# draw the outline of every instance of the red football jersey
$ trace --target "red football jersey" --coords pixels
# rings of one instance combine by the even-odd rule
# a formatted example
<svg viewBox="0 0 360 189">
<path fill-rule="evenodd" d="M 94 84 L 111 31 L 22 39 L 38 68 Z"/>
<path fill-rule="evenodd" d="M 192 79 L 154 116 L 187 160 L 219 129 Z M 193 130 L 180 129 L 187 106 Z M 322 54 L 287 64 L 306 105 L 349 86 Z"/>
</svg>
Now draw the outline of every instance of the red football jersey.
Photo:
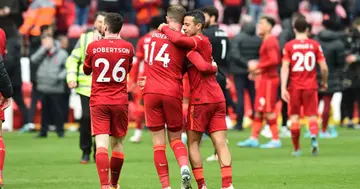
<svg viewBox="0 0 360 189">
<path fill-rule="evenodd" d="M 151 36 L 153 32 L 154 31 L 151 31 L 140 38 L 137 44 L 136 49 L 136 61 L 134 58 L 133 66 L 131 70 L 130 75 L 131 83 L 136 83 L 137 79 L 142 76 L 145 71 L 144 70 L 144 63 L 145 65 L 148 59 L 148 53 L 150 44 Z"/>
<path fill-rule="evenodd" d="M 0 28 L 0 56 L 1 54 L 3 58 L 5 58 L 6 50 L 6 35 L 4 31 Z"/>
<path fill-rule="evenodd" d="M 301 89 L 316 89 L 318 88 L 316 68 L 316 64 L 325 60 L 320 44 L 316 41 L 311 39 L 299 40 L 295 39 L 285 44 L 283 51 L 283 61 L 290 62 L 289 83 L 288 88 Z"/>
<path fill-rule="evenodd" d="M 131 69 L 134 52 L 134 48 L 132 44 L 122 39 L 106 39 L 106 38 L 91 43 L 87 48 L 84 66 L 84 73 L 87 68 L 92 69 L 92 86 L 90 100 L 90 106 L 99 105 L 126 104 L 128 103 L 127 82 L 127 75 Z"/>
<path fill-rule="evenodd" d="M 158 31 L 152 34 L 152 37 L 150 43 L 148 56 L 148 60 L 145 67 L 146 84 L 144 88 L 144 94 L 153 93 L 171 96 L 182 99 L 183 95 L 182 80 L 182 74 L 185 56 L 185 53 L 174 45 L 168 38 L 164 33 Z"/>
<path fill-rule="evenodd" d="M 260 48 L 259 55 L 259 63 L 257 67 L 262 70 L 261 71 L 261 77 L 263 77 L 270 78 L 279 77 L 278 71 L 278 67 L 281 63 L 281 51 L 279 43 L 276 37 L 274 36 L 270 36 L 270 37 L 263 41 L 263 42 Z"/>
<path fill-rule="evenodd" d="M 190 100 L 190 104 L 200 104 L 213 103 L 224 102 L 225 100 L 223 93 L 216 79 L 216 75 L 214 74 L 207 75 L 203 74 L 193 65 L 189 63 L 188 70 L 189 80 L 191 92 Z M 212 54 L 212 46 L 209 40 L 206 36 L 202 35 L 198 35 L 191 38 L 195 41 L 195 50 L 200 54 L 205 61 L 209 63 L 213 61 Z"/>
</svg>

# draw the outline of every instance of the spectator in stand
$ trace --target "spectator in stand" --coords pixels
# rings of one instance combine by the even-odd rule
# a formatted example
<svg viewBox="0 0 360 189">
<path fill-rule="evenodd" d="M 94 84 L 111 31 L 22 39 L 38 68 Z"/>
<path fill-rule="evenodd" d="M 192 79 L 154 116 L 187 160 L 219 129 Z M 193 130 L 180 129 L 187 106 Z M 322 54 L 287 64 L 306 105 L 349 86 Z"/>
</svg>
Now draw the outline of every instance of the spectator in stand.
<svg viewBox="0 0 360 189">
<path fill-rule="evenodd" d="M 356 100 L 359 108 L 360 106 L 360 50 L 360 19 L 359 17 L 354 20 L 353 27 L 350 31 L 350 33 L 348 36 L 349 55 L 345 58 L 348 65 L 347 73 L 346 71 L 345 75 L 351 82 L 351 86 L 343 91 L 342 103 L 342 118 L 347 117 L 350 119 L 348 123 L 348 128 L 354 128 L 353 118 L 354 110 L 354 103 Z"/>
<path fill-rule="evenodd" d="M 224 13 L 224 19 L 223 23 L 228 25 L 231 24 L 238 24 L 241 17 L 241 13 L 242 9 L 244 3 L 243 0 L 223 0 L 224 8 L 225 6 Z"/>
<path fill-rule="evenodd" d="M 20 132 L 26 132 L 31 131 L 35 129 L 34 119 L 36 114 L 37 107 L 37 103 L 41 100 L 41 92 L 38 91 L 37 86 L 36 75 L 38 68 L 39 64 L 32 64 L 30 61 L 30 79 L 32 84 L 31 105 L 30 103 L 29 114 L 29 123 L 24 125 L 20 130 Z M 30 56 L 34 54 L 41 46 L 41 37 L 39 36 L 31 36 L 30 41 Z M 54 32 L 54 27 L 50 25 L 43 25 L 45 26 L 41 26 L 40 30 L 42 35 L 46 35 L 53 36 Z"/>
<path fill-rule="evenodd" d="M 214 4 L 214 0 L 195 0 L 195 9 L 203 8 L 204 7 L 213 6 Z"/>
<path fill-rule="evenodd" d="M 74 1 L 76 5 L 76 17 L 75 24 L 81 26 L 87 24 L 88 17 L 90 4 L 91 4 L 91 0 L 74 0 Z"/>
<path fill-rule="evenodd" d="M 293 13 L 298 11 L 299 10 L 299 6 L 300 0 L 277 0 L 279 16 L 282 21 L 286 19 L 290 19 L 292 17 Z"/>
<path fill-rule="evenodd" d="M 63 105 L 64 101 L 63 97 L 67 89 L 65 80 L 67 72 L 66 71 L 65 65 L 68 54 L 66 51 L 61 48 L 59 42 L 54 40 L 52 36 L 48 35 L 44 35 L 41 40 L 42 44 L 40 48 L 31 56 L 31 63 L 35 64 L 39 64 L 36 77 L 37 83 L 37 89 L 43 94 L 41 99 L 42 107 L 42 111 L 41 128 L 40 132 L 37 136 L 37 138 L 47 138 L 48 126 L 53 123 L 55 124 L 58 136 L 58 137 L 63 138 L 64 136 L 64 124 Z"/>
<path fill-rule="evenodd" d="M 330 115 L 331 103 L 332 97 L 334 93 L 342 91 L 342 85 L 343 87 L 342 78 L 342 72 L 346 63 L 345 62 L 345 45 L 344 43 L 345 33 L 342 29 L 341 23 L 336 19 L 330 18 L 324 18 L 323 25 L 324 29 L 314 38 L 320 43 L 325 57 L 329 72 L 328 79 L 328 87 L 326 91 L 319 91 L 319 100 L 323 99 L 324 105 L 324 109 L 322 115 L 322 129 L 319 133 L 319 138 L 334 138 L 338 136 L 334 125 L 330 125 L 328 130 L 328 123 Z M 319 83 L 322 78 L 318 77 Z M 320 70 L 317 71 L 320 72 Z"/>
<path fill-rule="evenodd" d="M 20 48 L 19 37 L 15 20 L 13 18 L 14 15 L 20 14 L 20 8 L 18 5 L 17 0 L 0 0 L 0 28 L 3 29 L 6 34 L 7 40 L 6 48 L 7 50 L 7 54 L 4 60 L 6 62 L 5 67 L 11 80 L 12 85 L 13 89 L 13 99 L 19 108 L 22 115 L 22 124 L 29 124 L 28 110 L 24 102 L 22 90 L 21 64 L 20 61 Z"/>
<path fill-rule="evenodd" d="M 265 2 L 264 1 L 266 0 L 250 0 L 249 7 L 248 6 L 249 14 L 257 23 L 263 11 L 263 7 Z"/>
<path fill-rule="evenodd" d="M 161 10 L 162 0 L 132 0 L 133 6 L 137 13 L 136 17 L 137 19 L 137 25 L 139 25 L 140 33 L 142 35 L 146 34 L 148 32 L 149 28 L 149 26 L 148 26 L 152 18 L 152 17 L 159 16 L 161 12 L 160 13 Z"/>
<path fill-rule="evenodd" d="M 248 64 L 250 60 L 259 60 L 259 51 L 262 41 L 256 34 L 256 24 L 252 21 L 244 21 L 241 32 L 234 37 L 230 42 L 231 42 L 229 57 L 228 58 L 230 66 L 230 71 L 234 76 L 235 85 L 237 93 L 237 106 L 236 110 L 237 116 L 237 123 L 235 129 L 239 130 L 243 130 L 244 104 L 244 90 L 247 89 L 249 93 L 251 101 L 251 105 L 254 105 L 255 92 L 254 81 L 249 80 L 248 75 Z"/>
</svg>

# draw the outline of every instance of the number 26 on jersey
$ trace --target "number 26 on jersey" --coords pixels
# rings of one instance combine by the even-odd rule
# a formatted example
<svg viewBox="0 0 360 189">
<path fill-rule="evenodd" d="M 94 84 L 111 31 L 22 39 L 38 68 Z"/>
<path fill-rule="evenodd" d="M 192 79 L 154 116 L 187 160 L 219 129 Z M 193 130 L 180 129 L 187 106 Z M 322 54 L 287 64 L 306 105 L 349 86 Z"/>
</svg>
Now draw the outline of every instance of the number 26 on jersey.
<svg viewBox="0 0 360 189">
<path fill-rule="evenodd" d="M 120 83 L 121 82 L 126 78 L 126 69 L 123 67 L 121 67 L 122 63 L 127 59 L 121 58 L 116 64 L 112 70 L 112 77 L 114 80 L 115 81 Z M 110 64 L 108 60 L 104 58 L 100 58 L 95 61 L 95 67 L 100 67 L 100 64 L 104 64 L 103 70 L 101 72 L 98 77 L 96 81 L 99 82 L 110 82 L 111 80 L 111 78 L 109 77 L 105 77 L 106 74 L 109 70 Z M 118 77 L 119 73 L 119 71 L 121 75 L 122 76 Z"/>
</svg>

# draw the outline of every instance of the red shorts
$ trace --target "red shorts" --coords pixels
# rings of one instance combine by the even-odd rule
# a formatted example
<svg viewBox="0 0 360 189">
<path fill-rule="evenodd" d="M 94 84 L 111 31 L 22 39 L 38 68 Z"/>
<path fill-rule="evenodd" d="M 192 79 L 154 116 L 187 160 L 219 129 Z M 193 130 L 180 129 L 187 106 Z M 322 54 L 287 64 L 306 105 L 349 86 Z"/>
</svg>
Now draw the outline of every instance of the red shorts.
<svg viewBox="0 0 360 189">
<path fill-rule="evenodd" d="M 108 134 L 115 137 L 122 137 L 126 135 L 127 134 L 128 126 L 128 105 L 96 105 L 98 106 L 94 106 L 90 107 L 91 120 L 92 124 L 92 134 L 93 136 L 101 134 Z"/>
<path fill-rule="evenodd" d="M 255 85 L 256 89 L 255 100 L 255 104 L 254 106 L 255 112 L 268 113 L 274 112 L 278 96 L 279 82 L 279 78 L 275 78 L 271 79 L 267 78 L 260 78 L 256 81 Z"/>
<path fill-rule="evenodd" d="M 207 131 L 209 133 L 214 133 L 212 132 L 227 130 L 226 121 L 225 122 L 226 110 L 226 104 L 225 102 L 221 102 L 219 103 L 204 104 L 196 105 L 190 105 L 189 107 L 188 120 L 186 125 L 186 129 L 189 130 L 201 132 L 203 133 Z"/>
<path fill-rule="evenodd" d="M 304 116 L 314 116 L 318 115 L 318 93 L 317 89 L 310 89 L 306 90 L 296 89 L 292 89 L 288 91 L 289 93 L 290 99 L 288 105 L 288 115 L 300 115 L 301 113 L 301 106 L 303 106 Z"/>
<path fill-rule="evenodd" d="M 4 112 L 1 108 L 0 111 L 0 121 L 1 119 L 4 123 L 5 119 Z"/>
<path fill-rule="evenodd" d="M 158 129 L 164 128 L 165 123 L 168 129 L 176 131 L 179 130 L 179 131 L 183 129 L 184 122 L 183 118 L 182 107 L 182 101 L 175 97 L 165 95 L 157 94 L 144 94 L 144 98 L 145 118 L 147 127 L 151 130 L 155 130 L 151 128 L 160 128 Z"/>
</svg>

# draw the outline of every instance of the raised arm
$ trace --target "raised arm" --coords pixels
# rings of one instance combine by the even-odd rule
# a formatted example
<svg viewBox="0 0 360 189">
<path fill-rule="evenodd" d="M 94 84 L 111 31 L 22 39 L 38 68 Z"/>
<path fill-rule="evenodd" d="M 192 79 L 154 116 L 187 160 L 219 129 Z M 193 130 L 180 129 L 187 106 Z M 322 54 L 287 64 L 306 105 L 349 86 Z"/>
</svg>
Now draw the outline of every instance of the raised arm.
<svg viewBox="0 0 360 189">
<path fill-rule="evenodd" d="M 201 72 L 207 74 L 213 74 L 217 72 L 217 66 L 215 66 L 205 61 L 200 54 L 196 51 L 190 51 L 187 53 L 187 57 L 192 64 Z"/>
<path fill-rule="evenodd" d="M 182 32 L 175 31 L 169 28 L 169 26 L 163 26 L 161 29 L 161 30 L 169 39 L 169 40 L 177 46 L 189 49 L 195 49 L 197 46 L 197 44 L 194 38 L 193 37 L 189 37 L 181 33 Z"/>
</svg>

